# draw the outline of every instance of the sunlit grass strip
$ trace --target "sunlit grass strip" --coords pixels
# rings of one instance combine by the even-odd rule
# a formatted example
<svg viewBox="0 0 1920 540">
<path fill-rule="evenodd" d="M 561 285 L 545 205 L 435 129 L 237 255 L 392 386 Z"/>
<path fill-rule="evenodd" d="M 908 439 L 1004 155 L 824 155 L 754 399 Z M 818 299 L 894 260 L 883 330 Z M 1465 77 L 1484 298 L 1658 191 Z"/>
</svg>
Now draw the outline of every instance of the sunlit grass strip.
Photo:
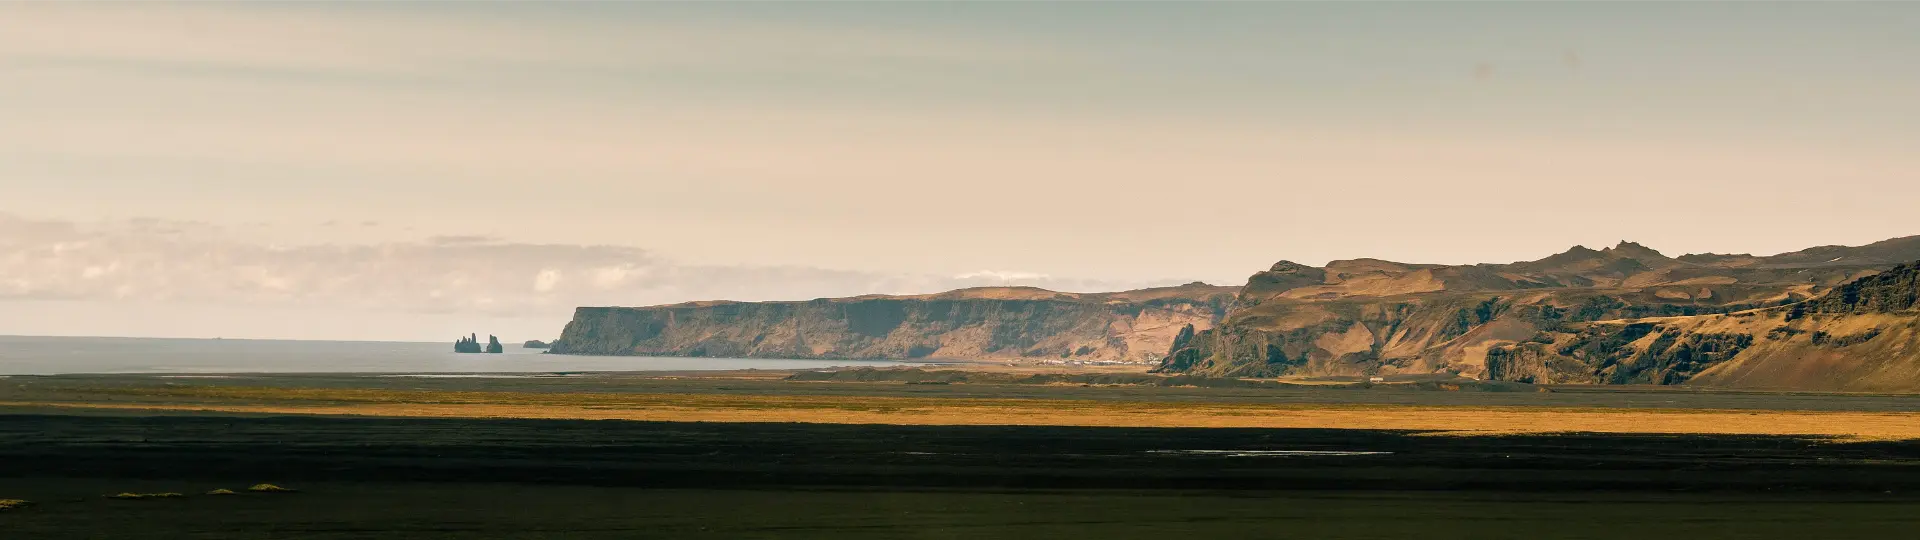
<svg viewBox="0 0 1920 540">
<path fill-rule="evenodd" d="M 171 492 L 161 493 L 140 493 L 124 492 L 116 494 L 108 495 L 103 496 L 109 499 L 128 500 L 160 499 L 183 498 L 185 494 Z"/>
<path fill-rule="evenodd" d="M 1167 411 L 1208 411 L 1218 414 L 1250 414 L 1286 410 L 1373 410 L 1448 409 L 1525 412 L 1555 411 L 1612 414 L 1707 414 L 1730 412 L 1722 409 L 1625 409 L 1621 408 L 1459 405 L 1417 405 L 1366 403 L 1257 403 L 1237 402 L 935 397 L 679 393 L 583 393 L 254 387 L 226 386 L 197 386 L 189 387 L 132 387 L 75 388 L 72 393 L 77 396 L 96 394 L 156 398 L 192 398 L 266 403 L 285 402 L 444 405 L 497 405 L 574 407 L 602 410 L 678 408 L 745 410 L 802 410 L 811 409 L 895 413 L 918 410 L 979 407 L 992 408 L 1028 408 L 1053 411 L 1154 410 Z"/>
<path fill-rule="evenodd" d="M 1467 435 L 1594 433 L 1789 435 L 1835 440 L 1920 439 L 1920 412 L 1830 412 L 1693 409 L 1652 409 L 1376 404 L 1284 404 L 1135 401 L 677 393 L 667 394 L 555 393 L 221 387 L 117 388 L 102 393 L 140 398 L 91 400 L 87 392 L 74 392 L 62 402 L 4 403 L 0 405 L 294 414 L 320 414 L 401 417 L 575 419 L 710 422 L 782 422 L 929 425 L 1038 425 L 1131 427 L 1367 429 Z"/>
</svg>

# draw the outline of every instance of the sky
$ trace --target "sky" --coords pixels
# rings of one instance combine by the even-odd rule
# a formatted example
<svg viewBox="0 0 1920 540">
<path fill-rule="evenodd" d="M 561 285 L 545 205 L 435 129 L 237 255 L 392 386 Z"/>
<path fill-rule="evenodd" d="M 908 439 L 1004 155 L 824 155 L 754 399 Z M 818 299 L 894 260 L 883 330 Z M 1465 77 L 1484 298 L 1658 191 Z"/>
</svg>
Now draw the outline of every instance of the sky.
<svg viewBox="0 0 1920 540">
<path fill-rule="evenodd" d="M 1311 264 L 1361 256 L 1422 263 L 1508 262 L 1630 239 L 1667 252 L 1778 252 L 1920 234 L 1920 3 L 930 3 L 475 3 L 13 3 L 0 5 L 0 334 L 435 340 L 476 330 L 512 340 L 556 336 L 573 307 L 931 292 L 960 286 L 1017 284 L 1086 291 L 1203 281 L 1233 285 L 1281 258 Z"/>
</svg>

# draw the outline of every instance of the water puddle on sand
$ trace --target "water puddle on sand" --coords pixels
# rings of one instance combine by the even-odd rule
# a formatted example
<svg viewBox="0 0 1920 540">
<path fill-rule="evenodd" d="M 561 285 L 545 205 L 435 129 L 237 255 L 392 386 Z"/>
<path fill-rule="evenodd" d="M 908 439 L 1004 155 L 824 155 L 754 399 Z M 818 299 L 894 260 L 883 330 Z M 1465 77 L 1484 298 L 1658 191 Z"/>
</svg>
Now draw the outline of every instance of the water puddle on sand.
<svg viewBox="0 0 1920 540">
<path fill-rule="evenodd" d="M 1308 456 L 1346 456 L 1389 455 L 1393 453 L 1388 451 L 1315 450 L 1230 450 L 1191 449 L 1187 450 L 1150 450 L 1146 453 L 1192 455 L 1213 455 L 1229 457 L 1285 457 Z"/>
<path fill-rule="evenodd" d="M 578 377 L 583 375 L 577 374 L 392 374 L 390 375 L 376 375 L 375 378 L 418 378 L 471 379 L 521 379 Z"/>
<path fill-rule="evenodd" d="M 443 379 L 521 379 L 534 378 L 534 376 L 524 375 L 496 375 L 474 374 L 400 374 L 396 375 L 379 375 L 374 377 L 379 378 L 420 378 Z"/>
</svg>

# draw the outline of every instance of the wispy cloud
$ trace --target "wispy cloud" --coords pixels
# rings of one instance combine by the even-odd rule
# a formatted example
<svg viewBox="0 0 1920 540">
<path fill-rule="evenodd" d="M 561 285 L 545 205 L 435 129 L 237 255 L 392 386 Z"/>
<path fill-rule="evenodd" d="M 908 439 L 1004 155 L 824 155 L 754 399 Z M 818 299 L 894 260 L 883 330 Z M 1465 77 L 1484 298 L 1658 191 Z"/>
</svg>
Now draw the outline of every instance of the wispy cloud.
<svg viewBox="0 0 1920 540">
<path fill-rule="evenodd" d="M 989 279 L 1006 282 L 1044 280 L 1050 277 L 1046 274 L 1032 272 L 999 270 L 984 270 L 973 272 L 965 273 L 954 276 L 955 279 L 964 280 Z"/>
<path fill-rule="evenodd" d="M 1025 285 L 1067 290 L 1106 290 L 1160 284 L 1064 279 L 1026 272 L 976 272 L 950 276 L 875 273 L 796 266 L 722 266 L 681 264 L 636 247 L 513 243 L 486 236 L 442 236 L 411 242 L 285 246 L 257 243 L 212 225 L 147 219 L 98 223 L 37 220 L 0 216 L 0 299 L 32 299 L 179 302 L 257 306 L 307 306 L 398 312 L 503 315 L 553 311 L 583 305 L 645 305 L 709 299 L 757 300 L 798 299 L 878 293 L 926 293 L 971 286 Z"/>
<path fill-rule="evenodd" d="M 0 19 L 0 60 L 26 66 L 52 66 L 176 75 L 348 82 L 447 82 L 510 69 L 523 75 L 530 68 L 547 75 L 564 72 L 628 76 L 653 72 L 761 70 L 787 62 L 853 66 L 902 61 L 959 65 L 1032 63 L 1062 56 L 1059 50 L 1036 43 L 993 40 L 937 27 L 906 30 L 817 19 L 795 20 L 726 16 L 726 10 L 679 9 L 667 6 L 513 6 L 385 6 L 334 4 L 318 8 L 293 4 L 48 4 L 5 6 Z"/>
<path fill-rule="evenodd" d="M 430 237 L 426 240 L 430 244 L 445 246 L 496 243 L 500 241 L 498 237 L 483 235 L 443 235 Z"/>
</svg>

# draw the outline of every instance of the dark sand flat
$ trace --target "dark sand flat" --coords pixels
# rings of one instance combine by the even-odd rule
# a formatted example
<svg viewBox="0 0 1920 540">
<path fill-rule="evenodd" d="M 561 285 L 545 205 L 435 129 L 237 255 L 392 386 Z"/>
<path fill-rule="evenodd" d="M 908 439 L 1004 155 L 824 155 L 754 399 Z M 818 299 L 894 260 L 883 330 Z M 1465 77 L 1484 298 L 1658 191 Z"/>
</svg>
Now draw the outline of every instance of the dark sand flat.
<svg viewBox="0 0 1920 540">
<path fill-rule="evenodd" d="M 1898 537 L 1920 527 L 1920 444 L 1909 442 L 1836 443 L 1783 437 L 1631 436 L 1438 437 L 1358 430 L 1171 429 L 346 418 L 221 416 L 3 415 L 0 423 L 0 497 L 36 500 L 40 506 L 0 515 L 7 531 L 23 538 L 1156 538 L 1179 534 L 1337 538 L 1696 538 Z M 238 489 L 269 481 L 301 492 L 139 501 L 106 500 L 99 495 L 124 491 L 201 493 L 216 488 Z"/>
<path fill-rule="evenodd" d="M 1512 393 L 1318 388 L 1282 389 L 798 383 L 760 378 L 666 378 L 624 375 L 456 379 L 309 375 L 184 378 L 140 376 L 12 377 L 1 382 L 0 432 L 0 498 L 36 501 L 33 507 L 0 513 L 0 538 L 397 538 L 1216 538 L 1903 538 L 1920 529 L 1920 441 L 1761 434 L 1552 433 L 1445 435 L 1422 430 L 865 424 L 478 418 L 521 400 L 574 412 L 723 406 L 747 419 L 758 411 L 901 415 L 897 406 L 1007 405 L 1013 419 L 1061 408 L 1092 416 L 1147 405 L 1157 414 L 1242 414 L 1274 407 L 1306 414 L 1461 415 L 1579 410 L 1653 422 L 1690 418 L 1901 419 L 1915 410 L 1912 396 L 1702 392 L 1649 389 Z M 457 418 L 328 415 L 324 410 L 405 411 L 449 406 Z M 264 482 L 300 490 L 289 494 L 200 495 Z M 101 497 L 119 492 L 188 494 L 185 498 L 129 501 Z M 310 414 L 216 412 L 195 407 L 240 406 Z"/>
<path fill-rule="evenodd" d="M 1920 502 L 1708 495 L 1604 495 L 1577 498 L 1475 493 L 1431 493 L 1026 491 L 716 490 L 619 488 L 563 485 L 317 482 L 300 494 L 280 496 L 195 497 L 158 501 L 85 501 L 45 505 L 30 512 L 0 516 L 7 538 L 63 539 L 72 538 L 241 540 L 260 539 L 439 539 L 470 538 L 555 539 L 899 539 L 1032 539 L 1303 538 L 1326 539 L 1710 539 L 1906 538 L 1920 526 Z M 62 481 L 74 493 L 124 483 Z"/>
</svg>

